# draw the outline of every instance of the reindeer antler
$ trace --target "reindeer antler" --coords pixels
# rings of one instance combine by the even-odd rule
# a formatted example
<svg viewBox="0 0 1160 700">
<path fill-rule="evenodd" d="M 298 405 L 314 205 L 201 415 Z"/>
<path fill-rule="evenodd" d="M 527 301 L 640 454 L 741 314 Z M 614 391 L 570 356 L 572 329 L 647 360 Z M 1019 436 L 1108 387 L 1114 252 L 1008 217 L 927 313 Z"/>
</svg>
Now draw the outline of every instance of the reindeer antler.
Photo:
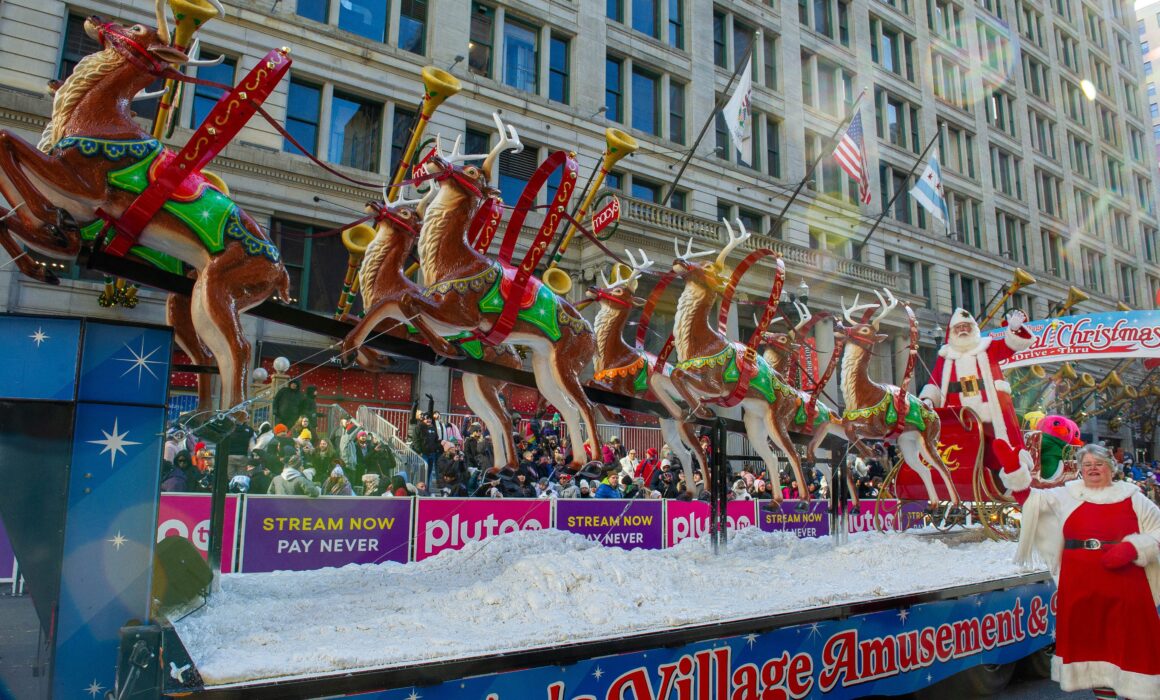
<svg viewBox="0 0 1160 700">
<path fill-rule="evenodd" d="M 690 237 L 687 244 L 686 249 L 682 254 L 679 244 L 675 238 L 674 241 L 674 245 L 675 257 L 678 258 L 688 260 L 696 257 L 700 257 L 713 254 L 713 251 L 692 252 L 693 242 L 692 236 Z"/>
<path fill-rule="evenodd" d="M 856 294 L 853 305 L 849 308 L 845 308 L 844 297 L 840 298 L 844 318 L 851 326 L 859 323 L 852 318 L 852 314 L 857 311 L 878 308 L 878 304 L 871 303 L 858 305 L 858 301 L 860 294 Z"/>
<path fill-rule="evenodd" d="M 872 321 L 873 327 L 877 330 L 881 322 L 899 303 L 888 288 L 883 289 L 886 295 L 886 300 L 876 289 L 874 293 L 879 299 L 881 310 Z"/>
<path fill-rule="evenodd" d="M 485 157 L 482 168 L 489 178 L 494 171 L 493 167 L 500 154 L 507 149 L 515 153 L 523 152 L 524 146 L 519 139 L 517 131 L 513 125 L 504 125 L 498 111 L 493 113 L 493 118 L 499 134 L 499 141 Z"/>
<path fill-rule="evenodd" d="M 735 236 L 732 228 L 727 220 L 723 218 L 723 222 L 725 226 L 729 240 L 726 245 L 718 255 L 714 263 L 720 267 L 724 267 L 728 255 L 742 243 L 750 238 L 751 234 L 747 231 L 742 221 L 738 218 L 737 222 L 741 233 Z"/>
<path fill-rule="evenodd" d="M 794 300 L 793 304 L 799 315 L 800 319 L 799 323 L 793 328 L 793 331 L 798 331 L 804 327 L 812 318 L 812 314 L 804 303 Z"/>
<path fill-rule="evenodd" d="M 171 36 L 167 20 L 165 16 L 165 9 L 162 0 L 155 0 L 155 10 L 157 25 L 158 37 L 162 43 L 168 45 L 171 41 Z"/>
<path fill-rule="evenodd" d="M 200 59 L 200 37 L 194 39 L 192 47 L 188 53 L 188 58 L 182 65 L 198 67 L 215 66 L 221 64 L 225 59 L 225 55 L 221 54 L 215 59 L 204 60 Z"/>
</svg>

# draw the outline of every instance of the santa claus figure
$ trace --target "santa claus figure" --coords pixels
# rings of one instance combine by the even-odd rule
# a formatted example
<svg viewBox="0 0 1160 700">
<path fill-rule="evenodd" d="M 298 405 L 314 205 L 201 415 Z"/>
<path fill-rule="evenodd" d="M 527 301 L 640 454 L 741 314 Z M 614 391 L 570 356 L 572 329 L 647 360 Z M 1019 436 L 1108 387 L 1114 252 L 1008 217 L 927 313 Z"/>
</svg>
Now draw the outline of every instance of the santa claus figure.
<svg viewBox="0 0 1160 700">
<path fill-rule="evenodd" d="M 955 310 L 948 326 L 947 340 L 940 350 L 930 381 L 919 395 L 933 407 L 970 408 L 983 422 L 991 427 L 994 439 L 1005 442 L 1018 453 L 1019 462 L 1030 468 L 1033 464 L 1033 458 L 1024 446 L 1009 384 L 1005 379 L 999 364 L 1034 344 L 1034 336 L 1024 327 L 1027 317 L 1021 310 L 1015 310 L 1007 314 L 1004 324 L 1006 332 L 1002 338 L 982 338 L 978 324 L 969 312 L 961 308 Z"/>
</svg>

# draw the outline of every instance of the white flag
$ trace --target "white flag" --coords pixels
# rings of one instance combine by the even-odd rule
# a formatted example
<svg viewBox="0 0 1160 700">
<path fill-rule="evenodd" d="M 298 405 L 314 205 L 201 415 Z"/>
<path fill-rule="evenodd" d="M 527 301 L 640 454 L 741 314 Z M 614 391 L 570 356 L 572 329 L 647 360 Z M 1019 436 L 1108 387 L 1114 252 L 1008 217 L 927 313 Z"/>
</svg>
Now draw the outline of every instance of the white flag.
<svg viewBox="0 0 1160 700">
<path fill-rule="evenodd" d="M 948 209 L 945 199 L 941 179 L 941 173 L 936 152 L 931 157 L 922 175 L 910 191 L 910 195 L 933 216 L 941 221 L 946 222 L 950 219 Z"/>
<path fill-rule="evenodd" d="M 740 77 L 734 93 L 721 111 L 735 148 L 740 152 L 742 161 L 748 164 L 751 148 L 751 131 L 750 108 L 752 92 L 752 84 L 751 77 L 752 61 L 747 59 L 747 63 Z"/>
</svg>

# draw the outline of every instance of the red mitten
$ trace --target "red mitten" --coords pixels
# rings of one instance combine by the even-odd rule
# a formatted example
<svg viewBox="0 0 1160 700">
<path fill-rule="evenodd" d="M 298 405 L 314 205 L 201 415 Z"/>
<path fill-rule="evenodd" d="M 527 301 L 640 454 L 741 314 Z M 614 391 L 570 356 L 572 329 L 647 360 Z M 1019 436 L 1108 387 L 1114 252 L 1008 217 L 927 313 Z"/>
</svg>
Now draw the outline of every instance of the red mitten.
<svg viewBox="0 0 1160 700">
<path fill-rule="evenodd" d="M 1137 558 L 1138 554 L 1134 545 L 1129 542 L 1121 542 L 1107 548 L 1104 552 L 1101 558 L 1101 562 L 1104 567 L 1108 569 L 1118 569 L 1131 563 Z"/>
<path fill-rule="evenodd" d="M 1010 473 L 1017 472 L 1020 468 L 1020 463 L 1018 457 L 1018 450 L 1012 446 L 1009 442 L 1001 439 L 995 439 L 992 443 L 992 449 L 1001 466 L 1003 471 Z"/>
</svg>

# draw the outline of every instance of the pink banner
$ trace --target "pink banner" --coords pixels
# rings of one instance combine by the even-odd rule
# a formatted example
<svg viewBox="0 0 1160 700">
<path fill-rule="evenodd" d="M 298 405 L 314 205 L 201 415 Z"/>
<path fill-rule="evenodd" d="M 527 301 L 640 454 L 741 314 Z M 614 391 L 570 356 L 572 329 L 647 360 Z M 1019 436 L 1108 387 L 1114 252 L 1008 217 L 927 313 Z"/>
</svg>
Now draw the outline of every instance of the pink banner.
<svg viewBox="0 0 1160 700">
<path fill-rule="evenodd" d="M 848 531 L 852 533 L 857 532 L 869 532 L 881 530 L 900 530 L 899 500 L 884 500 L 880 502 L 872 499 L 866 499 L 861 501 L 858 514 L 848 514 Z"/>
<path fill-rule="evenodd" d="M 416 543 L 414 560 L 419 561 L 445 550 L 459 550 L 468 543 L 519 530 L 547 529 L 553 527 L 550 500 L 516 499 L 457 499 L 435 498 L 418 500 L 416 511 Z"/>
<path fill-rule="evenodd" d="M 710 508 L 708 502 L 698 501 L 687 501 L 667 500 L 666 505 L 666 546 L 671 547 L 689 537 L 698 538 L 707 533 Z M 757 501 L 732 501 L 727 504 L 727 526 L 730 531 L 754 526 L 757 521 Z"/>
<path fill-rule="evenodd" d="M 178 535 L 190 540 L 201 552 L 204 557 L 208 558 L 211 499 L 209 494 L 162 493 L 160 499 L 157 536 L 158 541 L 170 535 Z M 233 572 L 233 556 L 236 542 L 237 530 L 238 495 L 226 495 L 222 559 L 221 564 L 223 574 Z"/>
</svg>

